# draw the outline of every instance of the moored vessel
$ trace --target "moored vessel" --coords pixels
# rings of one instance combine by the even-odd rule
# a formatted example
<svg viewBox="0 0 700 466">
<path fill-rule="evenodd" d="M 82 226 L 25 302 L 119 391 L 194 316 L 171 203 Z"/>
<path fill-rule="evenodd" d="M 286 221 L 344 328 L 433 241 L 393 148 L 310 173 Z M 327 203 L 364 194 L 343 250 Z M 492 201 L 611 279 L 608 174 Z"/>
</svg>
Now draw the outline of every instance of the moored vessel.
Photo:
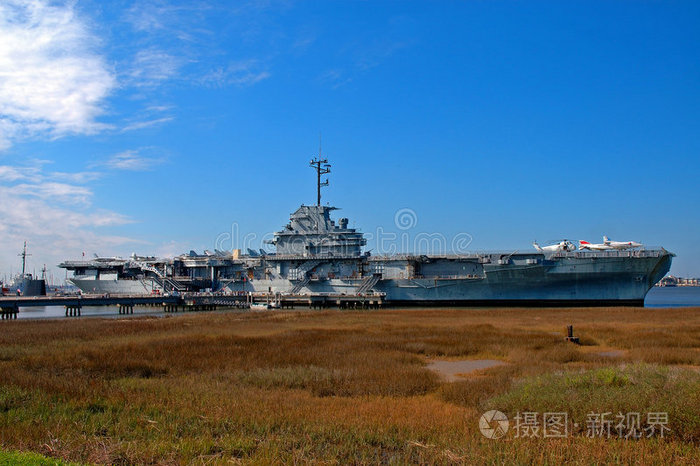
<svg viewBox="0 0 700 466">
<path fill-rule="evenodd" d="M 26 272 L 26 258 L 32 255 L 27 252 L 27 241 L 24 242 L 23 250 L 19 255 L 22 259 L 22 272 L 13 279 L 9 286 L 9 294 L 15 294 L 25 296 L 46 296 L 46 282 L 45 277 L 39 278 L 36 277 L 32 274 Z M 6 293 L 4 289 L 2 293 Z"/>
<path fill-rule="evenodd" d="M 595 250 L 590 243 L 582 242 L 579 251 L 567 241 L 565 247 L 536 247 L 535 251 L 509 251 L 478 253 L 373 255 L 362 250 L 367 243 L 364 234 L 349 226 L 348 218 L 332 219 L 331 215 L 337 208 L 321 205 L 321 188 L 329 183 L 321 177 L 331 172 L 329 162 L 319 156 L 310 162 L 316 173 L 317 201 L 315 205 L 302 205 L 291 214 L 289 223 L 268 242 L 276 251 L 206 251 L 202 254 L 192 252 L 169 259 L 135 256 L 128 258 L 97 258 L 87 261 L 66 261 L 58 266 L 73 271 L 70 281 L 85 293 L 146 294 L 210 290 L 228 293 L 277 293 L 291 295 L 380 295 L 386 304 L 413 305 L 642 305 L 647 291 L 668 272 L 674 255 L 662 248 L 646 248 L 638 243 L 619 243 L 626 249 L 618 249 L 608 240 Z"/>
</svg>

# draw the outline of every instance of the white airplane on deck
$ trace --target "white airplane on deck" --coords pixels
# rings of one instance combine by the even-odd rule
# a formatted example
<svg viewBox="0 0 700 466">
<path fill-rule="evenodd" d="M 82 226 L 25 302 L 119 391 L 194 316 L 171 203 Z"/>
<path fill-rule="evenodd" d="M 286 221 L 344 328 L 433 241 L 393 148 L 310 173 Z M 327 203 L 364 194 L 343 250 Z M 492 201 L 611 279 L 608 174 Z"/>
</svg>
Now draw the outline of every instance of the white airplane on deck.
<svg viewBox="0 0 700 466">
<path fill-rule="evenodd" d="M 603 243 L 596 244 L 592 243 L 582 240 L 579 241 L 579 249 L 582 250 L 586 249 L 591 250 L 597 250 L 601 251 L 608 250 L 623 250 L 637 248 L 644 246 L 640 243 L 631 241 L 623 242 L 615 241 L 611 241 L 607 236 L 603 236 Z"/>
<path fill-rule="evenodd" d="M 607 236 L 603 236 L 604 244 L 608 245 L 614 249 L 621 250 L 637 248 L 644 246 L 641 243 L 632 241 L 621 242 L 617 241 L 611 241 Z"/>
<path fill-rule="evenodd" d="M 590 243 L 588 242 L 583 240 L 579 240 L 579 250 L 585 250 L 583 249 L 594 250 L 602 251 L 607 250 L 612 250 L 613 248 L 609 245 L 603 244 L 605 243 L 599 244 Z"/>
<path fill-rule="evenodd" d="M 533 242 L 533 247 L 540 252 L 560 252 L 564 251 L 568 252 L 575 251 L 576 247 L 571 241 L 567 240 L 561 240 L 560 242 L 550 245 L 543 247 L 539 246 L 537 242 Z"/>
</svg>

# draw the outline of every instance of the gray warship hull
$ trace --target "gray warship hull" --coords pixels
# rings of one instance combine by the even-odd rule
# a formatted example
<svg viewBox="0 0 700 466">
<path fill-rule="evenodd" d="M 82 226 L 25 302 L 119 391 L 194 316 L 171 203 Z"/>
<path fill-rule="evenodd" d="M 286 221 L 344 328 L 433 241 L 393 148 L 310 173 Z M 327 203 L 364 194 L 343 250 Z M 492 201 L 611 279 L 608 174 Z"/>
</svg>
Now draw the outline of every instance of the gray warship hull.
<svg viewBox="0 0 700 466">
<path fill-rule="evenodd" d="M 382 270 L 360 278 L 328 278 L 328 273 L 323 274 L 324 264 L 318 264 L 311 278 L 294 282 L 283 278 L 237 281 L 226 284 L 225 289 L 230 292 L 242 292 L 296 294 L 300 295 L 378 293 L 383 295 L 386 303 L 401 305 L 507 305 L 511 306 L 548 305 L 590 306 L 611 305 L 642 306 L 647 293 L 670 269 L 672 254 L 661 250 L 558 253 L 550 255 L 542 254 L 508 254 L 508 260 L 500 259 L 506 253 L 464 256 L 420 256 L 400 258 L 373 258 L 364 263 L 371 270 Z M 327 269 L 333 268 L 335 261 L 329 260 L 325 265 Z M 447 275 L 432 272 L 452 272 Z M 461 270 L 469 273 L 453 273 Z"/>
<path fill-rule="evenodd" d="M 83 293 L 92 294 L 112 294 L 135 295 L 150 295 L 162 291 L 161 285 L 151 278 L 133 279 L 108 279 L 104 280 L 71 278 L 68 281 L 80 289 Z"/>
</svg>

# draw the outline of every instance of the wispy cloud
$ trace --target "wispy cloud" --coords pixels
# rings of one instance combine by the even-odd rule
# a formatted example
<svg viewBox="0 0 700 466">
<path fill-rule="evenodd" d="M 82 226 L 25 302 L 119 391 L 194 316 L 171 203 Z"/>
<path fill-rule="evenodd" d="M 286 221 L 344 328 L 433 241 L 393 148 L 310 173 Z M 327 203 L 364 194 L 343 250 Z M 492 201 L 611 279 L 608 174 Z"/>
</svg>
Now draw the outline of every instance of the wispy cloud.
<svg viewBox="0 0 700 466">
<path fill-rule="evenodd" d="M 256 60 L 244 60 L 246 61 L 235 62 L 223 67 L 214 68 L 200 79 L 201 84 L 214 87 L 222 87 L 231 84 L 241 86 L 252 85 L 270 77 L 270 72 L 260 69 L 260 63 Z"/>
<path fill-rule="evenodd" d="M 31 178 L 35 176 L 39 173 L 39 169 L 35 167 L 24 167 L 10 166 L 4 165 L 0 167 L 0 181 L 11 182 L 22 180 L 26 180 Z"/>
<path fill-rule="evenodd" d="M 408 41 L 386 39 L 376 41 L 360 54 L 356 57 L 355 64 L 361 70 L 365 71 L 380 65 L 386 60 L 397 52 L 405 48 L 409 45 Z"/>
<path fill-rule="evenodd" d="M 193 2 L 189 4 L 175 3 L 164 0 L 157 0 L 146 3 L 142 2 L 135 2 L 125 13 L 125 19 L 136 31 L 152 35 L 164 34 L 173 39 L 184 41 L 190 41 L 195 40 L 195 36 L 208 33 L 198 24 L 202 19 L 199 13 L 211 10 L 211 6 L 206 2 Z"/>
<path fill-rule="evenodd" d="M 44 165 L 48 162 L 35 160 L 30 164 L 22 166 L 0 165 L 0 181 L 4 182 L 6 188 L 11 189 L 14 196 L 41 199 L 51 203 L 88 206 L 91 202 L 92 190 L 83 185 L 87 182 L 97 179 L 101 174 L 94 172 L 78 172 L 74 173 L 60 172 L 44 173 Z"/>
<path fill-rule="evenodd" d="M 142 129 L 155 126 L 166 123 L 170 121 L 174 120 L 174 117 L 162 117 L 148 120 L 138 121 L 127 124 L 122 130 L 124 132 Z"/>
<path fill-rule="evenodd" d="M 34 197 L 48 201 L 69 204 L 89 205 L 93 194 L 91 190 L 86 187 L 56 182 L 44 182 L 40 183 L 24 183 L 13 186 L 13 191 L 16 195 L 28 197 Z"/>
<path fill-rule="evenodd" d="M 382 65 L 393 56 L 399 53 L 413 44 L 415 23 L 412 19 L 405 17 L 396 17 L 390 19 L 383 29 L 379 30 L 374 34 L 367 34 L 352 39 L 337 50 L 339 61 L 335 66 L 320 74 L 319 81 L 330 85 L 334 88 L 340 87 L 352 81 L 356 78 Z"/>
<path fill-rule="evenodd" d="M 106 127 L 96 119 L 103 113 L 104 100 L 116 86 L 114 75 L 93 46 L 99 42 L 75 10 L 74 2 L 62 4 L 45 0 L 6 0 L 0 3 L 0 104 L 0 149 L 6 149 L 16 140 L 43 134 L 53 137 L 72 133 L 90 134 Z"/>
<path fill-rule="evenodd" d="M 340 69 L 330 69 L 325 72 L 318 78 L 320 82 L 329 84 L 334 89 L 342 86 L 352 81 L 351 77 L 347 75 L 347 73 Z"/>
<path fill-rule="evenodd" d="M 91 208 L 93 191 L 83 184 L 97 176 L 92 172 L 80 172 L 74 173 L 58 172 L 44 173 L 42 161 L 38 161 L 32 166 L 0 166 L 0 200 L 0 233 L 4 247 L 0 249 L 0 262 L 6 267 L 16 261 L 16 253 L 24 240 L 29 241 L 34 256 L 51 266 L 69 257 L 75 257 L 83 251 L 93 251 L 133 243 L 132 239 L 117 235 L 104 234 L 100 229 L 122 225 L 132 222 L 127 216 L 108 210 Z"/>
<path fill-rule="evenodd" d="M 385 40 L 378 40 L 373 43 L 367 44 L 358 44 L 348 48 L 345 52 L 349 57 L 343 61 L 347 64 L 326 71 L 319 76 L 319 81 L 329 84 L 334 88 L 340 87 L 352 81 L 356 77 L 363 74 L 380 65 L 390 57 L 408 45 L 408 42 Z"/>
<path fill-rule="evenodd" d="M 103 166 L 109 169 L 117 170 L 136 171 L 144 171 L 152 169 L 155 166 L 163 163 L 164 159 L 146 156 L 142 155 L 140 150 L 128 150 L 114 155 L 101 164 Z"/>
<path fill-rule="evenodd" d="M 73 172 L 73 173 L 53 171 L 55 172 L 44 173 L 44 166 L 51 163 L 50 161 L 40 160 L 31 160 L 25 165 L 20 166 L 4 165 L 0 165 L 0 181 L 12 183 L 18 181 L 31 181 L 32 183 L 51 182 L 64 182 L 82 184 L 98 179 L 103 175 L 99 172 L 91 171 Z"/>
<path fill-rule="evenodd" d="M 271 74 L 260 57 L 251 58 L 231 57 L 228 47 L 222 47 L 223 43 L 232 40 L 228 30 L 236 29 L 235 40 L 245 41 L 246 31 L 258 28 L 252 24 L 262 11 L 275 9 L 263 2 L 238 2 L 233 5 L 204 2 L 187 4 L 165 0 L 158 0 L 145 4 L 136 1 L 125 13 L 124 18 L 139 38 L 139 49 L 131 60 L 127 79 L 136 87 L 154 87 L 172 81 L 215 87 L 234 86 L 250 86 L 267 79 Z M 222 30 L 225 37 L 221 37 L 221 30 L 215 32 L 210 25 L 213 17 L 231 24 Z M 308 38 L 291 47 L 301 49 L 312 43 L 314 38 Z"/>
<path fill-rule="evenodd" d="M 81 184 L 96 180 L 102 177 L 102 173 L 98 172 L 90 171 L 86 171 L 82 172 L 71 173 L 61 172 L 53 172 L 49 173 L 48 177 L 56 180 L 63 181 L 71 183 L 76 183 Z"/>
<path fill-rule="evenodd" d="M 147 107 L 146 107 L 145 111 L 151 113 L 156 113 L 165 112 L 169 111 L 173 109 L 173 105 L 164 105 L 160 104 L 162 105 L 151 105 Z"/>
<path fill-rule="evenodd" d="M 179 70 L 182 65 L 182 60 L 158 47 L 152 47 L 137 52 L 129 72 L 130 84 L 137 86 L 154 86 L 171 79 L 177 76 Z"/>
<path fill-rule="evenodd" d="M 9 264 L 16 263 L 16 255 L 23 241 L 29 241 L 33 259 L 38 259 L 50 266 L 54 266 L 63 260 L 74 257 L 79 257 L 82 251 L 99 251 L 133 243 L 134 240 L 124 236 L 105 234 L 99 229 L 129 223 L 130 219 L 115 212 L 99 210 L 86 212 L 48 202 L 44 199 L 23 196 L 11 188 L 0 186 L 0 197 L 3 201 L 0 205 L 0 219 L 3 247 L 0 251 L 0 259 L 6 272 Z"/>
</svg>

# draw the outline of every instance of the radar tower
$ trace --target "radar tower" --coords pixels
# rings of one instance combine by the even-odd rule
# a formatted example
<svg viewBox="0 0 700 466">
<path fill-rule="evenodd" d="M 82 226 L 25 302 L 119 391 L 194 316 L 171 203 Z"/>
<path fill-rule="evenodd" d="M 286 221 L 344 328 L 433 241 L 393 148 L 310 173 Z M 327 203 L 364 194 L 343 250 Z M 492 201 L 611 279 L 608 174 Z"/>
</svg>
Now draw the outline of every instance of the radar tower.
<svg viewBox="0 0 700 466">
<path fill-rule="evenodd" d="M 319 153 L 318 157 L 313 158 L 310 162 L 310 167 L 314 168 L 316 172 L 317 176 L 317 205 L 320 206 L 321 204 L 321 187 L 330 185 L 328 179 L 321 181 L 321 176 L 327 174 L 331 172 L 331 166 L 328 162 L 328 160 L 322 157 L 321 141 L 319 143 Z"/>
<path fill-rule="evenodd" d="M 26 262 L 26 258 L 32 254 L 27 254 L 27 243 L 25 240 L 24 244 L 23 251 L 19 256 L 22 257 L 22 277 L 26 276 L 25 275 Z"/>
</svg>

